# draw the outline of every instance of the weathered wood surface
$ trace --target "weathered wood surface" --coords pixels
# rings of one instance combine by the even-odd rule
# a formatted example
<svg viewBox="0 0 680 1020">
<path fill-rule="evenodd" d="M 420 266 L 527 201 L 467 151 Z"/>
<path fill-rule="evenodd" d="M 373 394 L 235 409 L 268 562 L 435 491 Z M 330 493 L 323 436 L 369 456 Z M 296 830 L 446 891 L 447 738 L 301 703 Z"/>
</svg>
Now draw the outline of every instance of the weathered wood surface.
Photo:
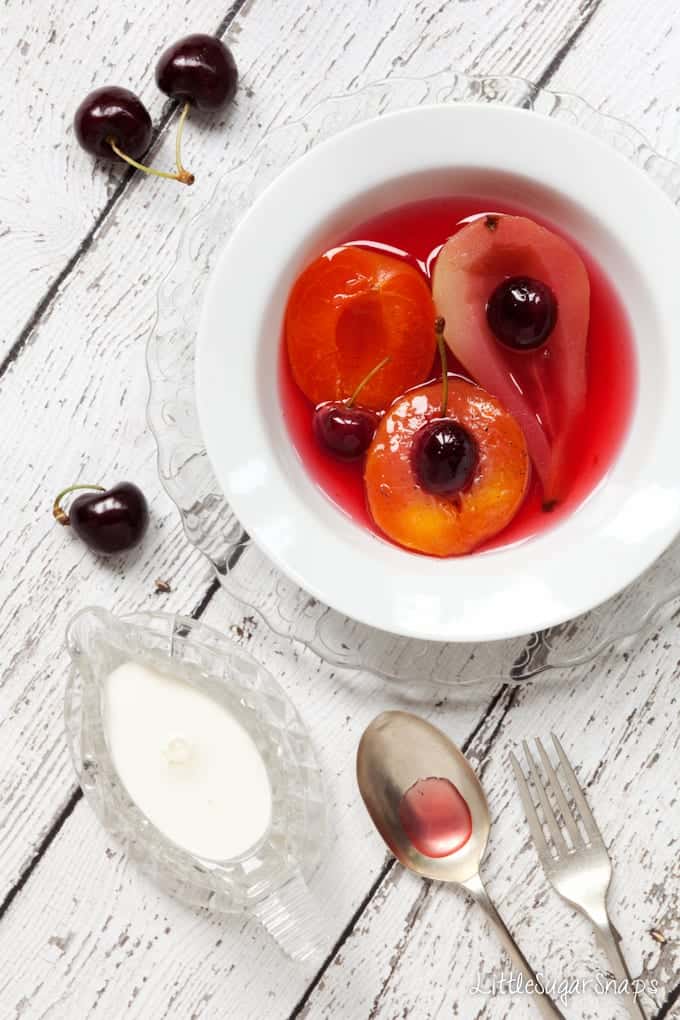
<svg viewBox="0 0 680 1020">
<path fill-rule="evenodd" d="M 680 911 L 678 901 L 678 634 L 672 622 L 626 657 L 614 653 L 571 686 L 540 685 L 515 694 L 487 689 L 461 695 L 401 690 L 369 677 L 337 672 L 257 631 L 243 638 L 278 674 L 312 729 L 328 780 L 334 840 L 318 882 L 336 929 L 338 948 L 319 972 L 290 965 L 254 924 L 199 916 L 156 891 L 111 844 L 82 800 L 77 801 L 63 738 L 61 704 L 66 667 L 62 630 L 71 614 L 89 602 L 126 610 L 150 606 L 192 612 L 211 592 L 206 565 L 189 546 L 155 475 L 155 452 L 144 422 L 143 343 L 153 315 L 154 293 L 183 226 L 227 160 L 247 151 L 268 123 L 326 94 L 391 73 L 424 74 L 452 63 L 470 71 L 516 73 L 582 94 L 603 109 L 629 118 L 672 155 L 678 155 L 675 128 L 680 19 L 669 0 L 645 8 L 629 0 L 415 3 L 245 3 L 228 31 L 244 80 L 237 105 L 222 124 L 189 123 L 186 134 L 187 162 L 199 177 L 193 193 L 114 169 L 102 174 L 74 146 L 68 122 L 82 91 L 113 79 L 140 90 L 160 128 L 155 162 L 172 163 L 172 114 L 155 92 L 150 66 L 164 44 L 186 31 L 224 26 L 228 3 L 120 4 L 114 10 L 77 1 L 69 7 L 13 4 L 2 20 L 0 44 L 12 97 L 0 115 L 13 152 L 0 177 L 0 259 L 8 286 L 0 351 L 12 354 L 0 381 L 0 412 L 9 437 L 0 460 L 4 538 L 0 552 L 3 663 L 0 675 L 0 900 L 0 1017 L 267 1018 L 526 1017 L 526 1001 L 472 996 L 469 985 L 479 964 L 488 971 L 501 961 L 492 936 L 457 892 L 424 886 L 389 863 L 355 794 L 352 763 L 359 733 L 376 711 L 407 701 L 442 724 L 480 763 L 496 821 L 485 870 L 491 890 L 527 953 L 552 976 L 583 977 L 600 963 L 587 926 L 545 888 L 508 773 L 506 752 L 524 735 L 556 729 L 582 774 L 617 867 L 610 904 L 633 972 L 660 983 L 649 1015 L 672 1016 L 680 982 Z M 151 499 L 155 520 L 139 555 L 104 567 L 50 522 L 48 507 L 57 488 L 77 478 L 114 480 L 124 476 L 138 480 Z M 619 1017 L 610 998 L 572 1000 L 568 1016 Z M 221 628 L 237 621 L 221 592 L 208 601 L 202 618 Z M 154 594 L 156 577 L 170 580 L 170 595 Z M 647 933 L 652 927 L 667 937 L 662 946 Z"/>
<path fill-rule="evenodd" d="M 34 316 L 61 295 L 52 293 L 56 284 L 71 273 L 88 247 L 93 233 L 110 212 L 130 174 L 123 165 L 111 163 L 96 167 L 74 141 L 72 117 L 80 101 L 92 88 L 115 83 L 137 92 L 147 106 L 157 128 L 166 123 L 169 105 L 154 84 L 153 67 L 163 47 L 199 26 L 205 31 L 218 31 L 231 6 L 207 0 L 169 4 L 161 0 L 140 4 L 73 4 L 66 6 L 56 0 L 15 0 L 4 9 L 0 42 L 0 60 L 4 74 L 6 102 L 0 108 L 0 126 L 6 145 L 0 180 L 0 257 L 5 283 L 9 274 L 12 284 L 4 296 L 0 354 L 6 354 L 20 338 L 31 339 Z"/>
</svg>

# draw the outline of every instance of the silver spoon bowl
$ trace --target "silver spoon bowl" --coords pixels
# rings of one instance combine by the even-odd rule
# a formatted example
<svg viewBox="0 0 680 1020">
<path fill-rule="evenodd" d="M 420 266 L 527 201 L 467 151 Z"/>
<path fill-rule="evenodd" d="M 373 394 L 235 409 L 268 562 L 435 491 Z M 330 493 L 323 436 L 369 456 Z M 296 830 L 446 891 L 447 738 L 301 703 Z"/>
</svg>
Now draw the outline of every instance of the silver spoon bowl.
<svg viewBox="0 0 680 1020">
<path fill-rule="evenodd" d="M 512 965 L 536 991 L 533 1001 L 543 1017 L 553 1020 L 565 1017 L 543 992 L 541 984 L 490 900 L 480 877 L 480 867 L 487 846 L 490 829 L 490 816 L 487 799 L 477 777 L 461 751 L 441 730 L 415 715 L 400 711 L 388 711 L 378 716 L 367 728 L 362 736 L 357 753 L 357 779 L 362 798 L 376 828 L 391 851 L 401 864 L 422 877 L 462 885 L 483 909 L 495 927 Z M 458 849 L 444 857 L 428 857 L 415 847 L 402 827 L 399 811 L 404 794 L 419 781 L 431 777 L 449 780 L 467 804 L 472 823 L 470 838 Z"/>
</svg>

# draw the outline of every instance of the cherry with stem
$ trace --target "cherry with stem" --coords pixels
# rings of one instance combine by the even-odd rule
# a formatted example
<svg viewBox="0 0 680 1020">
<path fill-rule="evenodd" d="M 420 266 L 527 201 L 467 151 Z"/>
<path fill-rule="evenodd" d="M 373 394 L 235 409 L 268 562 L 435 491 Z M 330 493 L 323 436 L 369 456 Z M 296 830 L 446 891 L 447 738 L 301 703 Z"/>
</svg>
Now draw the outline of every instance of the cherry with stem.
<svg viewBox="0 0 680 1020">
<path fill-rule="evenodd" d="M 183 106 L 178 123 L 175 151 L 178 176 L 189 175 L 183 165 L 181 155 L 181 144 L 184 126 L 192 105 L 205 112 L 214 112 L 233 99 L 236 92 L 238 80 L 238 69 L 230 49 L 217 37 L 201 33 L 196 33 L 178 40 L 163 52 L 157 63 L 155 77 L 160 90 Z"/>
<path fill-rule="evenodd" d="M 184 104 L 179 118 L 175 146 L 176 173 L 165 172 L 143 164 L 137 161 L 120 150 L 117 145 L 116 141 L 112 136 L 107 139 L 108 143 L 116 154 L 130 165 L 148 174 L 176 181 L 191 186 L 195 180 L 194 175 L 183 166 L 181 155 L 181 146 L 184 127 L 190 108 L 190 103 L 188 99 Z"/>
<path fill-rule="evenodd" d="M 113 138 L 108 139 L 110 146 L 118 156 L 130 165 L 148 174 L 176 181 L 188 185 L 194 184 L 195 176 L 183 166 L 181 155 L 181 148 L 184 126 L 190 110 L 190 103 L 188 99 L 184 104 L 179 118 L 175 146 L 176 173 L 170 173 L 146 166 L 136 161 L 119 150 Z"/>
<path fill-rule="evenodd" d="M 95 491 L 105 491 L 104 486 L 83 483 L 69 486 L 64 489 L 56 496 L 53 504 L 52 513 L 55 520 L 63 526 L 69 526 L 71 522 L 68 514 L 61 505 L 61 502 L 65 496 L 74 491 L 82 490 Z"/>
<path fill-rule="evenodd" d="M 94 155 L 106 159 L 117 158 L 147 174 L 189 185 L 194 184 L 194 176 L 183 164 L 181 150 L 184 127 L 192 105 L 204 111 L 215 111 L 235 96 L 238 79 L 238 70 L 231 51 L 219 38 L 203 34 L 194 34 L 177 41 L 163 53 L 156 68 L 156 81 L 161 90 L 180 104 L 175 150 L 176 172 L 167 172 L 140 162 L 152 139 L 152 122 L 146 107 L 132 91 L 115 86 L 105 86 L 90 93 L 79 106 L 74 118 L 75 134 L 81 146 Z"/>
<path fill-rule="evenodd" d="M 108 554 L 128 550 L 140 542 L 147 528 L 149 520 L 148 506 L 143 492 L 131 482 L 122 482 L 106 490 L 102 485 L 77 484 L 66 487 L 55 498 L 52 509 L 53 518 L 63 526 L 70 526 L 82 541 L 96 552 Z M 80 490 L 86 490 L 73 500 L 68 513 L 61 503 L 67 495 Z"/>
<path fill-rule="evenodd" d="M 322 447 L 335 458 L 346 461 L 358 459 L 366 452 L 372 441 L 378 421 L 378 416 L 374 411 L 356 404 L 358 396 L 371 379 L 390 361 L 390 356 L 386 356 L 362 379 L 349 398 L 344 401 L 332 401 L 321 404 L 314 411 L 313 424 L 314 434 Z"/>
<path fill-rule="evenodd" d="M 98 158 L 109 159 L 118 158 L 147 174 L 188 184 L 193 183 L 194 177 L 179 163 L 177 173 L 170 173 L 146 165 L 139 161 L 150 145 L 153 132 L 151 117 L 141 100 L 131 91 L 117 86 L 106 86 L 89 93 L 78 107 L 74 117 L 74 129 L 79 144 L 87 151 Z M 180 117 L 181 127 L 184 121 Z"/>
<path fill-rule="evenodd" d="M 446 344 L 444 334 L 446 321 L 439 316 L 435 322 L 435 331 L 441 364 L 442 390 L 440 417 L 423 424 L 415 435 L 412 456 L 413 471 L 419 484 L 427 492 L 438 495 L 456 496 L 471 484 L 478 461 L 478 449 L 476 441 L 469 431 L 448 414 L 448 377 Z"/>
</svg>

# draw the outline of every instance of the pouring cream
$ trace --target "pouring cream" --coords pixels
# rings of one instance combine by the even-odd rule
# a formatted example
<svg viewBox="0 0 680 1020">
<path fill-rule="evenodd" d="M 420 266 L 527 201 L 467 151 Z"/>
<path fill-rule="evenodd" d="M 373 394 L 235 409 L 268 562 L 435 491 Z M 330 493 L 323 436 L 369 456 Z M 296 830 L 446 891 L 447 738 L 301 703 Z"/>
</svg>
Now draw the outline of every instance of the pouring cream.
<svg viewBox="0 0 680 1020">
<path fill-rule="evenodd" d="M 263 836 L 271 820 L 272 794 L 267 771 L 257 747 L 242 725 L 223 705 L 185 681 L 129 661 L 116 668 L 104 682 L 104 721 L 107 743 L 116 770 L 129 795 L 149 820 L 169 839 L 192 854 L 217 861 L 240 856 Z"/>
</svg>

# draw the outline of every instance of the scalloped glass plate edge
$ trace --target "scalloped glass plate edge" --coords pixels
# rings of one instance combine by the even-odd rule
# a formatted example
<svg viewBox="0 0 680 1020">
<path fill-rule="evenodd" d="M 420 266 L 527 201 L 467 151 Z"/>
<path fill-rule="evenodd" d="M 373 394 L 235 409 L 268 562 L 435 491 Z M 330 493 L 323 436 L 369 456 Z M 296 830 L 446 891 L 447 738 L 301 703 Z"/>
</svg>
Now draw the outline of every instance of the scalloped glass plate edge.
<svg viewBox="0 0 680 1020">
<path fill-rule="evenodd" d="M 256 615 L 275 635 L 301 644 L 335 667 L 369 671 L 391 680 L 425 682 L 442 685 L 524 681 L 542 675 L 565 676 L 617 645 L 634 638 L 668 611 L 680 594 L 679 542 L 675 543 L 642 577 L 615 598 L 582 617 L 550 630 L 509 641 L 471 645 L 430 643 L 398 638 L 356 623 L 317 602 L 282 576 L 249 540 L 222 495 L 212 473 L 199 430 L 193 392 L 193 354 L 203 287 L 215 257 L 258 194 L 290 163 L 314 145 L 356 122 L 417 105 L 452 102 L 504 103 L 568 121 L 606 141 L 652 177 L 676 204 L 680 199 L 680 165 L 658 154 L 638 130 L 617 118 L 601 113 L 575 94 L 551 92 L 517 77 L 470 76 L 447 69 L 423 78 L 392 78 L 374 82 L 347 94 L 331 96 L 314 105 L 301 117 L 286 119 L 268 131 L 243 158 L 229 166 L 206 201 L 182 230 L 175 260 L 158 290 L 156 314 L 147 342 L 147 370 L 149 378 L 148 421 L 156 442 L 160 483 L 178 508 L 187 539 L 208 558 L 237 612 Z"/>
</svg>

